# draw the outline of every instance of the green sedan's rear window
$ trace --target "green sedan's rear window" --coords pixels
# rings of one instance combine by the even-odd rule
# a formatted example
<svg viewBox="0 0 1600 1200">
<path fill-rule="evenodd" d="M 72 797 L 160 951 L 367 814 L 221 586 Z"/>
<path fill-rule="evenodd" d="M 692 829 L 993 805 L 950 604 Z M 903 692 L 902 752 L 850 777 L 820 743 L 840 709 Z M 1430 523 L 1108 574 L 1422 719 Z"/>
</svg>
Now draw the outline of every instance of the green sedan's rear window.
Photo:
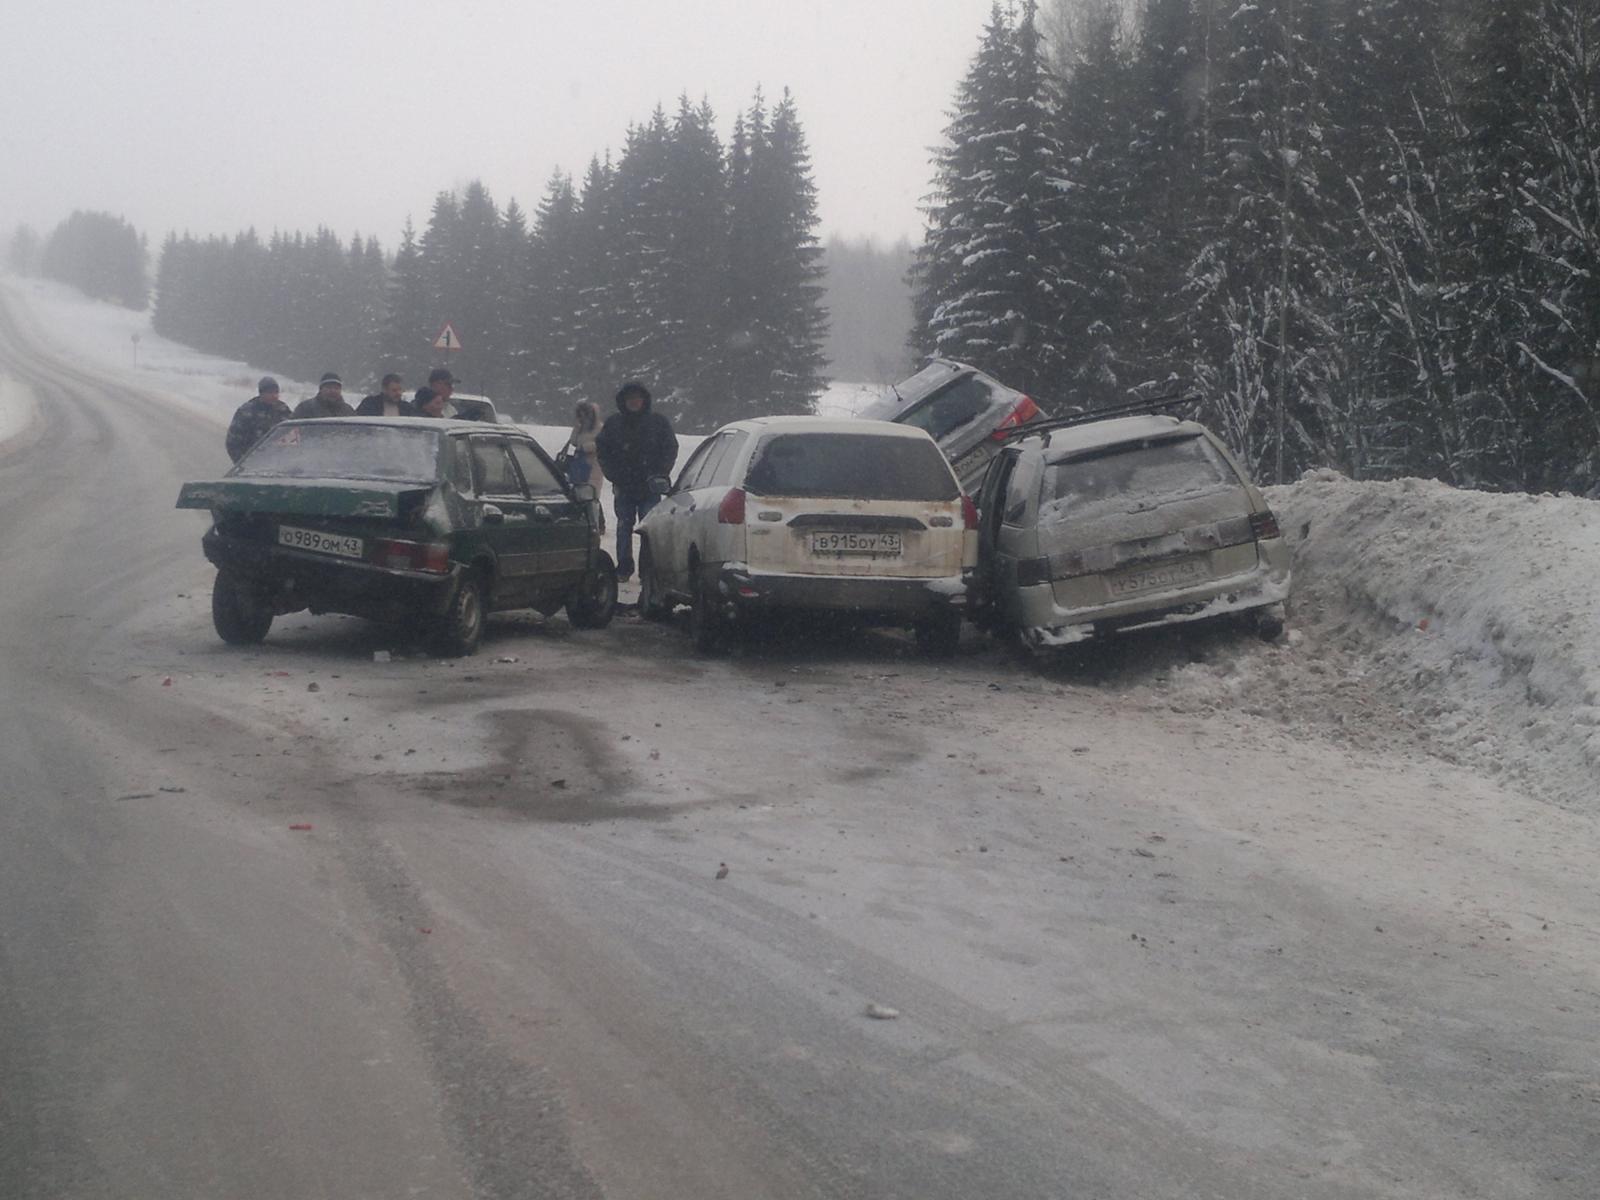
<svg viewBox="0 0 1600 1200">
<path fill-rule="evenodd" d="M 408 429 L 385 425 L 344 425 L 325 421 L 279 426 L 244 457 L 230 474 L 237 476 L 302 479 L 351 479 L 405 482 L 434 482 L 437 477 L 441 437 L 438 430 L 426 428 Z"/>
</svg>

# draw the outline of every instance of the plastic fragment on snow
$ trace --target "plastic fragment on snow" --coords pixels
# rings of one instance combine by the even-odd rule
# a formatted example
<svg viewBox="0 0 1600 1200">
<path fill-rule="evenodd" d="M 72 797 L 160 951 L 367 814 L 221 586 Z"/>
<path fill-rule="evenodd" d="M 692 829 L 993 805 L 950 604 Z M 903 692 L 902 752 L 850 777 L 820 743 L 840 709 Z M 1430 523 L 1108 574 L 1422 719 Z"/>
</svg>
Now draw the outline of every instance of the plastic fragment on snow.
<svg viewBox="0 0 1600 1200">
<path fill-rule="evenodd" d="M 877 1020 L 894 1020 L 900 1016 L 900 1011 L 891 1007 L 874 1002 L 868 1004 L 864 1011 L 867 1017 Z"/>
<path fill-rule="evenodd" d="M 309 823 L 297 823 L 288 825 L 289 830 L 294 831 L 312 831 L 313 825 Z"/>
<path fill-rule="evenodd" d="M 173 683 L 173 677 L 169 676 L 163 677 L 162 687 L 171 687 Z"/>
</svg>

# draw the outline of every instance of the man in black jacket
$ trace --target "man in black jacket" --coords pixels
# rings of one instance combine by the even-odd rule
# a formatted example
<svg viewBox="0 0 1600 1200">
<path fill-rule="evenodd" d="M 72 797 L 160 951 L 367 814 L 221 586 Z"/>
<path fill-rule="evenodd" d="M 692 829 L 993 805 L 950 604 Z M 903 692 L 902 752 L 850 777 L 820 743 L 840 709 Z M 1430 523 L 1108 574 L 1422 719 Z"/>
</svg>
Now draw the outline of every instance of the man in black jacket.
<svg viewBox="0 0 1600 1200">
<path fill-rule="evenodd" d="M 404 398 L 402 376 L 390 372 L 383 377 L 379 393 L 365 397 L 356 408 L 356 416 L 415 416 L 416 411 L 412 404 Z"/>
<path fill-rule="evenodd" d="M 607 418 L 597 438 L 596 449 L 602 471 L 614 489 L 614 510 L 617 520 L 617 578 L 624 582 L 634 574 L 633 534 L 636 521 L 650 511 L 660 498 L 649 490 L 650 478 L 669 475 L 677 459 L 678 445 L 669 419 L 651 411 L 652 395 L 640 381 L 628 381 L 616 393 L 617 413 Z"/>
</svg>

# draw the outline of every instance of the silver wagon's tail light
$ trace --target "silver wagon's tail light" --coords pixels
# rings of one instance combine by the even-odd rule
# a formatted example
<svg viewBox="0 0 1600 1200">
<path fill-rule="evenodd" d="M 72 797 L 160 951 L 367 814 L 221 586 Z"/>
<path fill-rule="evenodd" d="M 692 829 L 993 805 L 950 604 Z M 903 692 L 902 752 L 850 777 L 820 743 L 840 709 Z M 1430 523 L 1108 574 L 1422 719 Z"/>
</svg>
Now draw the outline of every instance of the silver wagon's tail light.
<svg viewBox="0 0 1600 1200">
<path fill-rule="evenodd" d="M 1013 409 L 990 436 L 995 440 L 1004 440 L 1008 432 L 1030 421 L 1041 413 L 1038 406 L 1030 397 L 1024 395 Z"/>
<path fill-rule="evenodd" d="M 746 519 L 746 492 L 740 488 L 732 488 L 725 495 L 719 505 L 717 517 L 719 524 L 743 525 Z"/>
<path fill-rule="evenodd" d="M 1281 532 L 1276 516 L 1269 508 L 1258 512 L 1251 513 L 1249 519 L 1252 533 L 1258 540 L 1281 537 Z"/>
<path fill-rule="evenodd" d="M 416 570 L 442 574 L 449 571 L 449 546 L 445 543 L 424 543 L 392 539 L 376 539 L 374 544 L 375 558 L 379 565 L 392 569 Z"/>
</svg>

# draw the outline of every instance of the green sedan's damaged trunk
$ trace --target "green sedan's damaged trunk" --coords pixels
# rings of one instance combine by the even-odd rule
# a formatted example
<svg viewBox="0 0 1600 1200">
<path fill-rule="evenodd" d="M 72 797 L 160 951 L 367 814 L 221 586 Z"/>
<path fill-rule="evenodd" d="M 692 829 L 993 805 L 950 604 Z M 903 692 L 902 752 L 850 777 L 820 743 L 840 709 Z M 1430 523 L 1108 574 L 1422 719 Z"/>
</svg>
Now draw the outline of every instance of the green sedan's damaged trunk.
<svg viewBox="0 0 1600 1200">
<path fill-rule="evenodd" d="M 322 480 L 286 480 L 279 478 L 232 478 L 184 483 L 176 507 L 211 510 L 221 515 L 265 513 L 327 517 L 347 517 L 396 520 L 425 503 L 434 486 L 380 481 Z"/>
</svg>

